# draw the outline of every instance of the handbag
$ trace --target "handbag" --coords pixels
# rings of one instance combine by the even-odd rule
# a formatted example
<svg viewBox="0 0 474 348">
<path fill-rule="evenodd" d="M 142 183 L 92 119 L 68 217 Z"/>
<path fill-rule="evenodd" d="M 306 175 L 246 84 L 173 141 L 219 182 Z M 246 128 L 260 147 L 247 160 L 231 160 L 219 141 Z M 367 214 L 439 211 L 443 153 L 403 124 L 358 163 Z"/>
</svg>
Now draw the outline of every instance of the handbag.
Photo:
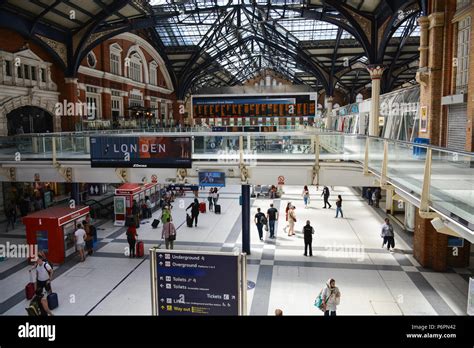
<svg viewBox="0 0 474 348">
<path fill-rule="evenodd" d="M 168 238 L 169 241 L 175 241 L 176 239 L 176 234 L 170 234 Z"/>
<path fill-rule="evenodd" d="M 322 311 L 324 311 L 323 305 L 323 301 L 322 297 L 323 289 L 322 289 L 319 294 L 316 298 L 314 304 L 314 306 L 321 310 Z M 329 298 L 329 296 L 326 300 L 326 304 Z"/>
</svg>

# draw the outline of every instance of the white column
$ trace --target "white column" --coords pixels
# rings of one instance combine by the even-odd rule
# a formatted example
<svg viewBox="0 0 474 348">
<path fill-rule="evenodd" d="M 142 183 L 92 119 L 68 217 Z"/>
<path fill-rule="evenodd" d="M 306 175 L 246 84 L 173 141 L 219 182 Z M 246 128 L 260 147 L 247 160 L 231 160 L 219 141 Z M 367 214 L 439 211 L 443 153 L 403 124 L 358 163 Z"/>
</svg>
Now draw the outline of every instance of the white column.
<svg viewBox="0 0 474 348">
<path fill-rule="evenodd" d="M 327 109 L 325 126 L 326 130 L 330 130 L 332 126 L 332 112 L 333 102 L 333 98 L 332 96 L 328 96 L 325 101 L 326 105 L 326 109 Z"/>
<path fill-rule="evenodd" d="M 379 106 L 380 88 L 380 81 L 384 71 L 386 67 L 379 65 L 373 66 L 367 66 L 371 79 L 371 93 L 372 91 L 371 100 L 371 107 L 369 117 L 369 130 L 368 134 L 371 136 L 379 136 L 379 127 L 378 123 L 380 104 Z"/>
<path fill-rule="evenodd" d="M 406 230 L 410 232 L 414 232 L 415 226 L 415 214 L 416 210 L 414 205 L 408 202 L 405 202 L 405 214 L 404 225 Z"/>
</svg>

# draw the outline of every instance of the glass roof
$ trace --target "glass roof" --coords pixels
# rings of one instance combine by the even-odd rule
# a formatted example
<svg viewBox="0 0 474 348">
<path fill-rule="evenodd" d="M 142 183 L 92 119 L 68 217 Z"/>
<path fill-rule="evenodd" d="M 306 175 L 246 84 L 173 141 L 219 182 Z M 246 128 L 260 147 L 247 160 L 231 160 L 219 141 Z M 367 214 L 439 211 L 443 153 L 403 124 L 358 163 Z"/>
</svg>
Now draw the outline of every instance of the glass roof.
<svg viewBox="0 0 474 348">
<path fill-rule="evenodd" d="M 336 11 L 322 8 L 316 9 L 312 12 L 326 11 L 334 18 L 332 22 L 315 19 L 302 16 L 301 9 L 308 7 L 306 0 L 271 0 L 271 6 L 268 0 L 149 0 L 156 14 L 177 13 L 164 20 L 157 21 L 155 29 L 170 54 L 178 54 L 185 48 L 191 49 L 191 58 L 182 60 L 183 64 L 177 64 L 176 72 L 178 76 L 191 72 L 200 75 L 199 84 L 210 81 L 234 84 L 243 83 L 265 70 L 271 69 L 294 81 L 302 83 L 306 81 L 313 86 L 319 85 L 318 79 L 307 79 L 319 75 L 314 73 L 315 69 L 332 69 L 330 63 L 334 58 L 341 66 L 341 59 L 328 52 L 318 53 L 336 46 L 344 47 L 346 60 L 368 63 L 367 56 L 361 54 L 359 41 L 350 33 L 337 24 L 338 21 L 344 22 Z M 411 37 L 419 37 L 419 28 L 414 20 L 406 20 L 394 33 L 393 38 L 403 37 L 408 29 Z M 201 66 L 212 74 L 219 74 L 215 79 L 204 77 L 205 71 L 200 72 Z M 354 54 L 347 54 L 347 49 L 354 49 Z M 341 41 L 336 44 L 339 33 Z M 192 52 L 197 52 L 197 57 Z"/>
</svg>

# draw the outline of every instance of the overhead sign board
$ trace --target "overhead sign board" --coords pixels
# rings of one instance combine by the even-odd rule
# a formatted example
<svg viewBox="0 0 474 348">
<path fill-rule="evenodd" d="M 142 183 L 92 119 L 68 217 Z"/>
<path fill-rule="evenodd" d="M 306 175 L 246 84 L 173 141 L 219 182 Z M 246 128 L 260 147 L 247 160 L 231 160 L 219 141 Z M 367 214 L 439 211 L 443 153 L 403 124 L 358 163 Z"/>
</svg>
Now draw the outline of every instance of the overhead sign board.
<svg viewBox="0 0 474 348">
<path fill-rule="evenodd" d="M 235 316 L 243 314 L 243 301 L 242 284 L 246 284 L 246 277 L 242 277 L 244 266 L 242 265 L 245 255 L 230 253 L 215 253 L 152 249 L 151 253 L 152 257 L 151 267 L 152 283 L 152 301 L 154 314 L 167 316 L 184 315 Z"/>
<path fill-rule="evenodd" d="M 191 137 L 172 137 L 114 136 L 96 136 L 90 138 L 91 160 L 91 167 L 102 167 L 115 168 L 119 167 L 144 168 L 192 168 L 192 160 Z"/>
</svg>

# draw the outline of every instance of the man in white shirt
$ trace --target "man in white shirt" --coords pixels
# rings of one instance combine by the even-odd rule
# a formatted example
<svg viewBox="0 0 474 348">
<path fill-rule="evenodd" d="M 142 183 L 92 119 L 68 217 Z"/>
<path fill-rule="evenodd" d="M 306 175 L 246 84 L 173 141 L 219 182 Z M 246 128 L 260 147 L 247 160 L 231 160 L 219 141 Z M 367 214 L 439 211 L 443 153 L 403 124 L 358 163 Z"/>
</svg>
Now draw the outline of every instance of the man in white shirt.
<svg viewBox="0 0 474 348">
<path fill-rule="evenodd" d="M 41 288 L 42 289 L 46 289 L 47 292 L 50 293 L 52 292 L 51 285 L 53 270 L 50 264 L 44 260 L 43 256 L 38 256 L 36 264 L 28 271 L 36 270 L 36 290 Z"/>
<path fill-rule="evenodd" d="M 81 262 L 85 261 L 84 246 L 85 248 L 85 239 L 86 233 L 81 224 L 77 224 L 77 229 L 74 234 L 75 235 L 76 247 L 79 252 L 81 258 Z"/>
</svg>

